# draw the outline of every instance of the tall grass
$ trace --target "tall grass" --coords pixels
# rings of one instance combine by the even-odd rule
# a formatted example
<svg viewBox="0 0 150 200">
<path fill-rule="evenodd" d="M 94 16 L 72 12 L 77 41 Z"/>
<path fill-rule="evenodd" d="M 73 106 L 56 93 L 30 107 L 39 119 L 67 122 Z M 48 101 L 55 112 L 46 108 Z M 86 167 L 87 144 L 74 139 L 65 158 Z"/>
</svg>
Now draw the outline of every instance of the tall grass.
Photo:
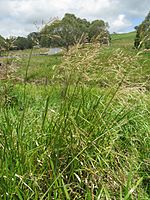
<svg viewBox="0 0 150 200">
<path fill-rule="evenodd" d="M 55 69 L 51 86 L 42 86 L 30 85 L 26 81 L 24 87 L 18 83 L 12 86 L 8 85 L 7 102 L 5 98 L 1 101 L 0 124 L 0 134 L 1 138 L 0 153 L 0 195 L 1 199 L 85 199 L 89 200 L 98 199 L 141 199 L 145 200 L 150 198 L 149 187 L 150 187 L 149 176 L 149 139 L 150 131 L 148 94 L 140 90 L 126 90 L 125 85 L 128 75 L 126 71 L 124 70 L 129 63 L 124 55 L 120 54 L 121 66 L 121 77 L 119 72 L 116 77 L 106 88 L 102 87 L 98 84 L 103 70 L 109 76 L 105 67 L 97 58 L 100 50 L 99 47 L 90 47 L 94 49 L 75 50 L 64 58 L 62 65 Z M 117 67 L 116 59 L 114 56 L 114 62 L 111 57 L 111 64 L 115 63 L 113 67 Z M 90 77 L 92 66 L 96 76 Z M 98 83 L 93 81 L 95 77 L 99 77 Z M 26 73 L 30 66 L 28 62 Z M 3 83 L 0 90 L 3 91 Z M 98 70 L 102 71 L 97 75 Z M 102 62 L 103 57 L 99 57 Z"/>
</svg>

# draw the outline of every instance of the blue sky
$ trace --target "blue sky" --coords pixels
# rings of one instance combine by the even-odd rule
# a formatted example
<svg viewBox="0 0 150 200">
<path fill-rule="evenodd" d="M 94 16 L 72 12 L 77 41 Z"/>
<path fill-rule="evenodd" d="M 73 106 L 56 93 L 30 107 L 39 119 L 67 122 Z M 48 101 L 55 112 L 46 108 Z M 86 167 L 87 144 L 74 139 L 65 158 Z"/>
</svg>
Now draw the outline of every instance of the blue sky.
<svg viewBox="0 0 150 200">
<path fill-rule="evenodd" d="M 133 31 L 135 26 L 142 22 L 145 17 L 148 13 L 150 9 L 150 0 L 90 0 L 0 0 L 0 35 L 7 37 L 11 35 L 12 36 L 16 36 L 20 35 L 24 36 L 28 34 L 33 31 L 37 31 L 42 27 L 42 23 L 47 22 L 53 18 L 56 17 L 62 18 L 66 12 L 73 13 L 79 17 L 89 19 L 87 20 L 102 19 L 109 23 L 110 28 L 110 32 L 118 32 L 116 33 L 124 32 Z"/>
</svg>

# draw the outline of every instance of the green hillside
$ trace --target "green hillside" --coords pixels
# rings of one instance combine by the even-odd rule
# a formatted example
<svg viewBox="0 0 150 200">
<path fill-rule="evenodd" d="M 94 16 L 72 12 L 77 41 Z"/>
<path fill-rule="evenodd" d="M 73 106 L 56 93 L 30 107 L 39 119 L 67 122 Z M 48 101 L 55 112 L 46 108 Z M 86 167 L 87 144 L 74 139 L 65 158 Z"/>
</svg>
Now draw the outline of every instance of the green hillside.
<svg viewBox="0 0 150 200">
<path fill-rule="evenodd" d="M 132 32 L 128 33 L 116 34 L 111 34 L 111 40 L 112 38 L 111 42 L 112 40 L 112 45 L 118 47 L 133 47 L 134 45 L 134 41 L 136 34 L 136 32 Z"/>
</svg>

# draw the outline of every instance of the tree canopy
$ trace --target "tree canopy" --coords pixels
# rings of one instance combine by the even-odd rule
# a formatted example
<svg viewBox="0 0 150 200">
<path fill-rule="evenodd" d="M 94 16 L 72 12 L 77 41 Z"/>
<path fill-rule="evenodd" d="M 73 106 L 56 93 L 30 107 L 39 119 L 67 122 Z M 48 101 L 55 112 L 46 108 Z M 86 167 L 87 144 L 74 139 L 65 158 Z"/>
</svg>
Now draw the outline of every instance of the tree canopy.
<svg viewBox="0 0 150 200">
<path fill-rule="evenodd" d="M 107 29 L 108 27 L 107 23 L 106 23 L 102 20 L 96 20 L 90 23 L 86 19 L 82 19 L 78 18 L 73 14 L 70 14 L 66 13 L 62 20 L 56 20 L 52 23 L 50 25 L 46 25 L 41 31 L 41 37 L 42 45 L 46 42 L 52 46 L 62 46 L 66 48 L 68 50 L 70 46 L 79 43 L 87 42 L 91 42 L 94 37 L 96 38 L 100 36 L 99 42 L 102 42 L 102 38 L 106 37 L 109 38 L 109 33 Z"/>
<path fill-rule="evenodd" d="M 20 50 L 22 50 L 32 48 L 32 41 L 27 38 L 23 37 L 17 37 L 14 42 L 14 48 Z"/>
<path fill-rule="evenodd" d="M 109 37 L 109 33 L 107 29 L 108 28 L 108 24 L 106 23 L 102 20 L 95 20 L 93 21 L 92 21 L 89 27 L 89 41 L 97 40 L 101 43 L 103 44 L 107 44 L 108 43 L 110 38 Z"/>
<path fill-rule="evenodd" d="M 143 47 L 147 49 L 150 49 L 150 12 L 149 12 L 144 21 L 137 27 L 136 28 L 137 31 L 134 45 L 136 47 L 134 48 L 139 48 Z"/>
</svg>

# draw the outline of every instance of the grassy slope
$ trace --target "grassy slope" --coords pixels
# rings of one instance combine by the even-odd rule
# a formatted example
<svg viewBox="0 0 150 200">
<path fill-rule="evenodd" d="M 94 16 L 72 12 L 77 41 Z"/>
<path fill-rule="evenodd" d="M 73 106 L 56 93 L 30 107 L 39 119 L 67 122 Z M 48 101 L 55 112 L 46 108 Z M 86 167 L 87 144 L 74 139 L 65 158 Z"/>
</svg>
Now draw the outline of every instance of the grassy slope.
<svg viewBox="0 0 150 200">
<path fill-rule="evenodd" d="M 115 45 L 117 47 L 130 47 L 134 45 L 134 40 L 136 33 L 137 32 L 129 32 L 131 33 L 117 34 L 113 34 L 111 35 L 112 41 L 112 45 Z"/>
<path fill-rule="evenodd" d="M 19 83 L 6 82 L 0 85 L 1 93 L 0 132 L 1 136 L 0 157 L 0 194 L 2 199 L 85 199 L 89 200 L 98 199 L 137 199 L 148 200 L 150 197 L 149 189 L 150 185 L 149 174 L 149 146 L 150 122 L 149 112 L 150 106 L 148 89 L 140 85 L 145 84 L 148 68 L 148 59 L 147 54 L 141 54 L 141 56 L 136 58 L 137 53 L 132 48 L 134 34 L 112 35 L 112 46 L 109 48 L 100 48 L 96 46 L 79 49 L 73 49 L 68 57 L 68 55 L 61 59 L 61 56 L 43 57 L 32 58 L 30 63 L 27 80 L 35 83 L 35 80 L 40 80 L 46 77 L 49 81 L 50 85 L 46 83 L 38 85 L 26 83 L 26 85 Z M 19 68 L 16 73 L 19 76 L 24 73 L 27 60 L 14 61 Z M 122 41 L 121 45 L 118 39 L 119 37 Z M 56 64 L 55 68 L 52 64 Z"/>
</svg>

